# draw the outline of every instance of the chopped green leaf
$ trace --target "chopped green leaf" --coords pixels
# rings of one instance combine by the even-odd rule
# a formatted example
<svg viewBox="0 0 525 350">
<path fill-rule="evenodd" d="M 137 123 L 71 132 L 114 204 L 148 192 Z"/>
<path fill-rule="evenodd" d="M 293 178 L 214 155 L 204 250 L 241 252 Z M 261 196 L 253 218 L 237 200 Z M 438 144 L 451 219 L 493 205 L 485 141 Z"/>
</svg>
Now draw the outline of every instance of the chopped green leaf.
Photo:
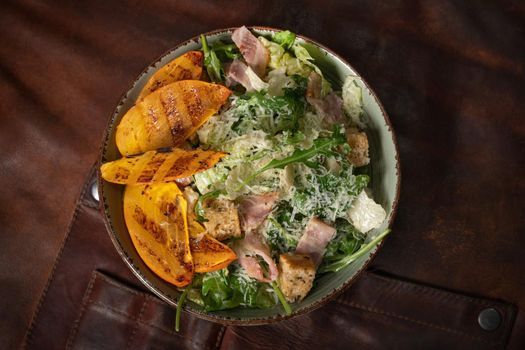
<svg viewBox="0 0 525 350">
<path fill-rule="evenodd" d="M 360 246 L 360 248 L 354 253 L 334 262 L 322 265 L 318 270 L 319 275 L 320 274 L 328 272 L 337 272 L 347 266 L 354 261 L 368 252 L 376 246 L 384 237 L 390 233 L 390 229 L 387 229 L 369 242 Z"/>
<path fill-rule="evenodd" d="M 206 68 L 208 74 L 210 78 L 213 82 L 222 82 L 223 78 L 224 72 L 222 65 L 214 50 L 210 49 L 205 36 L 201 34 L 201 41 L 202 49 L 204 53 L 204 64 Z"/>
<path fill-rule="evenodd" d="M 296 34 L 287 30 L 285 31 L 281 31 L 276 33 L 272 35 L 272 41 L 280 45 L 284 48 L 286 49 L 290 49 L 294 43 L 295 42 Z"/>
</svg>

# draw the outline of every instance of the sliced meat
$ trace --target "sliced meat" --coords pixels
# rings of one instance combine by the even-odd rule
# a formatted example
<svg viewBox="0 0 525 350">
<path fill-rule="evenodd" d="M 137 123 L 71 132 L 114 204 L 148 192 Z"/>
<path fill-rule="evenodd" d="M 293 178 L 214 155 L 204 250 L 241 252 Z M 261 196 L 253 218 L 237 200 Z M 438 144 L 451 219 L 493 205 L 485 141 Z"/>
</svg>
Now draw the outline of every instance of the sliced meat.
<svg viewBox="0 0 525 350">
<path fill-rule="evenodd" d="M 247 91 L 259 91 L 268 87 L 267 83 L 261 80 L 253 70 L 241 61 L 236 58 L 232 63 L 226 66 L 226 85 L 229 86 L 234 85 L 234 83 L 238 83 L 242 85 Z"/>
<path fill-rule="evenodd" d="M 246 234 L 244 239 L 238 242 L 234 246 L 234 250 L 237 255 L 239 263 L 249 276 L 263 282 L 271 282 L 277 279 L 279 272 L 277 266 L 270 255 L 270 250 L 263 238 L 259 233 L 252 231 Z M 257 258 L 258 257 L 262 258 L 268 265 L 268 272 L 266 275 Z"/>
<path fill-rule="evenodd" d="M 348 128 L 346 131 L 346 135 L 347 141 L 351 148 L 351 152 L 347 156 L 350 163 L 357 167 L 366 165 L 370 163 L 369 152 L 369 145 L 367 136 L 365 132 L 361 132 L 356 128 Z"/>
<path fill-rule="evenodd" d="M 221 199 L 209 199 L 204 202 L 204 215 L 207 220 L 204 225 L 208 234 L 214 238 L 220 241 L 230 238 L 234 238 L 241 237 L 241 233 L 238 212 L 236 206 L 232 201 Z"/>
<path fill-rule="evenodd" d="M 269 52 L 259 40 L 244 26 L 242 26 L 234 31 L 231 36 L 233 41 L 239 49 L 248 64 L 259 77 L 263 77 L 270 58 Z"/>
<path fill-rule="evenodd" d="M 243 198 L 239 204 L 239 213 L 241 220 L 241 227 L 244 232 L 249 232 L 256 229 L 260 225 L 261 225 L 272 210 L 278 198 L 278 192 L 265 193 L 267 194 L 248 196 Z"/>
<path fill-rule="evenodd" d="M 309 74 L 306 96 L 308 103 L 312 105 L 318 114 L 323 117 L 325 121 L 331 124 L 338 123 L 342 123 L 345 121 L 343 109 L 343 99 L 337 95 L 332 91 L 323 98 L 321 93 L 322 87 L 322 78 L 318 73 L 313 72 Z"/>
<path fill-rule="evenodd" d="M 336 236 L 336 229 L 332 227 L 315 217 L 312 217 L 308 223 L 303 234 L 299 240 L 295 253 L 309 255 L 316 266 L 320 264 L 324 255 L 327 244 Z"/>
<path fill-rule="evenodd" d="M 308 293 L 312 287 L 316 272 L 316 268 L 313 261 L 309 255 L 293 254 L 281 254 L 279 261 L 279 277 L 278 279 L 280 288 L 285 297 L 288 302 L 294 302 L 302 300 Z"/>
</svg>

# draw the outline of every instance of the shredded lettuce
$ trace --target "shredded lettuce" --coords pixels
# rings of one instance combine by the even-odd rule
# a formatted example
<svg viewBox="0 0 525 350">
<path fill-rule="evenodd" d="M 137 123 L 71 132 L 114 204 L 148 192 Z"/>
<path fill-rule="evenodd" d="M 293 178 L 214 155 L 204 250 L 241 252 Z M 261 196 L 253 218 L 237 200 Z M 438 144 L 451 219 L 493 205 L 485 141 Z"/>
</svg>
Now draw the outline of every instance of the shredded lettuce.
<svg viewBox="0 0 525 350">
<path fill-rule="evenodd" d="M 351 119 L 353 123 L 362 128 L 365 128 L 364 117 L 362 91 L 358 84 L 356 76 L 348 76 L 345 80 L 342 89 L 343 108 L 347 116 Z"/>
</svg>

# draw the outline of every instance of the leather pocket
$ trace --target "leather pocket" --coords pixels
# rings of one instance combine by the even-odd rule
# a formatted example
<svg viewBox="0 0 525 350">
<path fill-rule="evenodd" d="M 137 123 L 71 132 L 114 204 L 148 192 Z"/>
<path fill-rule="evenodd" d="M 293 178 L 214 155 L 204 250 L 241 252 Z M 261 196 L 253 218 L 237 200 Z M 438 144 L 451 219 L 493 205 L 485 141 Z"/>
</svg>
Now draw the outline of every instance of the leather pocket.
<svg viewBox="0 0 525 350">
<path fill-rule="evenodd" d="M 69 334 L 66 349 L 133 349 L 156 348 L 194 348 L 207 349 L 214 348 L 216 344 L 210 344 L 208 337 L 194 337 L 195 332 L 201 334 L 212 333 L 217 329 L 212 324 L 199 322 L 198 329 L 194 328 L 192 322 L 182 324 L 182 329 L 177 333 L 174 329 L 175 311 L 164 303 L 150 295 L 125 285 L 110 277 L 98 271 L 94 271 L 83 298 L 81 307 Z M 182 319 L 189 322 L 190 317 Z M 220 332 L 216 336 L 220 341 Z M 208 339 L 208 344 L 202 343 Z"/>
</svg>

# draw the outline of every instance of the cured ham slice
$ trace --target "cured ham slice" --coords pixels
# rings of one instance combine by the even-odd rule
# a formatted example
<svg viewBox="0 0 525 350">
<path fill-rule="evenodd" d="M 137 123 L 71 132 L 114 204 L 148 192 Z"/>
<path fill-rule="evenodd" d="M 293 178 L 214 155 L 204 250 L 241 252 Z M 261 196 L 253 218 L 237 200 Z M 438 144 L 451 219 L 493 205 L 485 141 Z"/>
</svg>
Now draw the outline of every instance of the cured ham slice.
<svg viewBox="0 0 525 350">
<path fill-rule="evenodd" d="M 278 193 L 274 192 L 266 193 L 267 194 L 249 196 L 245 197 L 239 204 L 238 208 L 241 221 L 241 227 L 245 233 L 256 229 L 259 225 L 263 223 L 272 210 L 274 205 L 278 199 Z"/>
<path fill-rule="evenodd" d="M 244 26 L 236 29 L 232 34 L 232 39 L 239 49 L 248 64 L 259 77 L 263 77 L 269 61 L 270 56 L 268 51 L 260 41 Z"/>
<path fill-rule="evenodd" d="M 246 234 L 245 238 L 234 246 L 234 250 L 237 255 L 239 263 L 249 276 L 258 280 L 259 281 L 268 283 L 276 280 L 279 274 L 279 271 L 276 264 L 270 256 L 270 250 L 263 238 L 257 232 L 251 231 Z M 268 274 L 265 273 L 259 262 L 257 257 L 262 258 L 268 265 Z"/>
<path fill-rule="evenodd" d="M 340 97 L 333 92 L 331 92 L 323 98 L 321 93 L 322 85 L 322 77 L 313 71 L 308 78 L 307 94 L 306 95 L 307 101 L 313 106 L 317 113 L 323 117 L 327 122 L 331 124 L 344 122 L 343 101 Z"/>
<path fill-rule="evenodd" d="M 320 264 L 324 255 L 327 244 L 336 236 L 336 229 L 332 227 L 315 217 L 311 218 L 306 227 L 304 232 L 299 241 L 295 253 L 300 254 L 309 255 L 316 266 Z"/>
<path fill-rule="evenodd" d="M 236 59 L 230 64 L 226 68 L 226 85 L 230 86 L 237 82 L 242 85 L 248 92 L 253 91 L 257 91 L 268 88 L 268 84 L 260 79 L 254 71 L 240 60 Z"/>
</svg>

